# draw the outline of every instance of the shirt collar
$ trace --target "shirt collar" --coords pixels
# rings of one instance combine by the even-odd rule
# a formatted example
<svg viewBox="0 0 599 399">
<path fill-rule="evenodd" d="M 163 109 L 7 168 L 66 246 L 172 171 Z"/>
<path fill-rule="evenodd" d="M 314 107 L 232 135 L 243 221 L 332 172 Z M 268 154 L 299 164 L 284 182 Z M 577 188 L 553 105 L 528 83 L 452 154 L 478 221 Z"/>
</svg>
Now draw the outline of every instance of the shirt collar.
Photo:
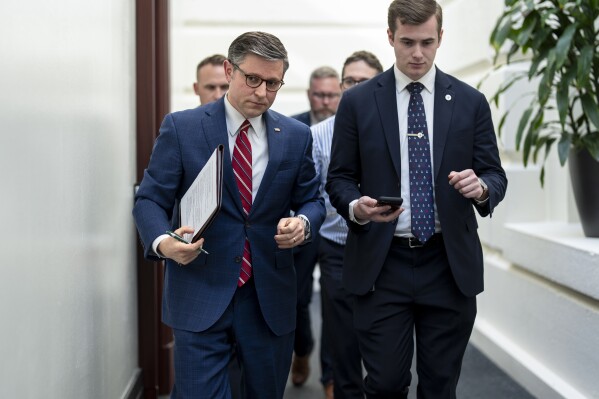
<svg viewBox="0 0 599 399">
<path fill-rule="evenodd" d="M 432 94 L 434 92 L 434 88 L 436 75 L 436 66 L 433 66 L 426 74 L 417 81 L 423 84 L 425 88 L 428 92 Z M 398 69 L 397 66 L 394 66 L 394 73 L 396 84 L 397 91 L 398 93 L 405 89 L 407 85 L 413 82 L 410 78 Z"/>
<path fill-rule="evenodd" d="M 227 96 L 225 94 L 224 106 L 225 104 L 225 113 L 226 121 L 228 132 L 231 136 L 235 136 L 239 130 L 239 129 L 246 118 L 236 109 L 233 106 L 229 101 Z M 261 139 L 265 132 L 264 121 L 262 115 L 256 117 L 248 119 L 254 132 L 256 133 L 257 137 Z"/>
</svg>

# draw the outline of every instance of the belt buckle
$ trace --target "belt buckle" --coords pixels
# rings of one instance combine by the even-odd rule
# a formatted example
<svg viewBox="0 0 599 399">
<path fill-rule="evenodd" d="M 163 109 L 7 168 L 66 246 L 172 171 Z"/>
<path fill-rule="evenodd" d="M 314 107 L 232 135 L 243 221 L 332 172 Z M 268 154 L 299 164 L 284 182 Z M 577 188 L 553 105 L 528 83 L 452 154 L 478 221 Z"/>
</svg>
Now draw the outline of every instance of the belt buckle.
<svg viewBox="0 0 599 399">
<path fill-rule="evenodd" d="M 419 241 L 416 237 L 408 237 L 408 241 L 410 249 L 411 248 L 419 248 L 424 246 L 424 244 Z"/>
</svg>

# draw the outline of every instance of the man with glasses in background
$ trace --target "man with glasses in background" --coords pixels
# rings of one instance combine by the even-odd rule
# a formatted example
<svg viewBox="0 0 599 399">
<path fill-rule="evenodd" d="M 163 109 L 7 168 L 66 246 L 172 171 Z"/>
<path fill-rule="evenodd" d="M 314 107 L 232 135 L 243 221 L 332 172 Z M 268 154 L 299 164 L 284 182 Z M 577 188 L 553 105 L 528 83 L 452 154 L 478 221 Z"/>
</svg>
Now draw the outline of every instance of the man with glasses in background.
<svg viewBox="0 0 599 399">
<path fill-rule="evenodd" d="M 302 386 L 308 379 L 310 372 L 310 363 L 309 359 L 314 346 L 314 338 L 311 325 L 310 304 L 313 293 L 313 273 L 317 262 L 318 252 L 318 236 L 314 236 L 312 243 L 294 251 L 294 262 L 297 274 L 298 287 L 297 314 L 297 322 L 294 349 L 294 354 L 291 372 L 291 381 L 296 386 Z M 339 75 L 334 69 L 328 66 L 321 66 L 313 71 L 310 76 L 307 94 L 311 110 L 291 116 L 298 120 L 309 126 L 316 124 L 335 114 L 341 95 Z M 320 358 L 321 370 L 321 382 L 325 390 L 332 391 L 332 360 L 329 354 L 328 344 L 324 338 L 326 331 L 321 330 Z"/>
<path fill-rule="evenodd" d="M 299 120 L 309 126 L 313 125 L 335 114 L 338 106 L 341 95 L 341 91 L 339 87 L 339 75 L 334 69 L 328 66 L 321 66 L 312 72 L 309 79 L 309 87 L 307 91 L 307 95 L 310 106 L 310 110 L 296 115 L 292 115 L 292 118 Z"/>
<path fill-rule="evenodd" d="M 303 124 L 270 110 L 288 67 L 287 51 L 278 38 L 265 32 L 247 32 L 236 38 L 229 47 L 228 58 L 224 63 L 225 74 L 230 85 L 227 94 L 217 101 L 196 108 L 167 115 L 162 124 L 149 164 L 137 193 L 133 212 L 146 257 L 156 260 L 167 258 L 163 302 L 163 322 L 173 328 L 175 339 L 175 382 L 171 398 L 227 399 L 231 397 L 227 367 L 234 341 L 243 372 L 243 398 L 282 399 L 291 362 L 295 324 L 296 282 L 292 248 L 311 240 L 311 230 L 318 231 L 325 215 L 324 204 L 318 192 L 318 180 L 312 159 L 312 139 L 309 128 Z M 197 242 L 189 244 L 178 241 L 163 233 L 169 229 L 180 235 L 194 232 L 194 226 L 179 226 L 177 204 L 219 144 L 224 146 L 222 203 L 219 213 Z M 203 245 L 210 254 L 200 251 Z"/>
<path fill-rule="evenodd" d="M 362 383 L 362 360 L 359 350 L 357 338 L 353 328 L 353 314 L 352 310 L 353 296 L 342 287 L 342 278 L 344 251 L 348 230 L 347 223 L 331 204 L 325 189 L 333 136 L 335 116 L 332 116 L 311 127 L 314 142 L 313 149 L 313 156 L 317 172 L 320 177 L 320 192 L 324 199 L 327 212 L 325 220 L 320 230 L 318 259 L 321 275 L 320 279 L 322 310 L 322 329 L 328 335 L 324 338 L 328 344 L 328 348 L 332 361 L 333 381 L 332 392 L 326 392 L 326 399 L 364 399 Z M 341 88 L 343 92 L 375 76 L 383 71 L 383 67 L 375 55 L 367 51 L 356 51 L 345 60 L 342 70 Z"/>
</svg>

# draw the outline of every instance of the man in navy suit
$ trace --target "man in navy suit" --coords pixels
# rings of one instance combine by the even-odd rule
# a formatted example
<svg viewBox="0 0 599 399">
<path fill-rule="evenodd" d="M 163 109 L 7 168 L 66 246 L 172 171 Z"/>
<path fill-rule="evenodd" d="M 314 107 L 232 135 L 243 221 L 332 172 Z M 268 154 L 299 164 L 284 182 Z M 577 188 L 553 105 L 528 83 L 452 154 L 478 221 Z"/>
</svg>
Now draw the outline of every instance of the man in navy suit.
<svg viewBox="0 0 599 399">
<path fill-rule="evenodd" d="M 344 93 L 336 115 L 331 157 L 326 188 L 332 204 L 347 221 L 349 228 L 345 251 L 343 277 L 344 287 L 355 295 L 354 323 L 367 375 L 363 383 L 367 398 L 406 398 L 411 379 L 410 369 L 414 348 L 415 334 L 419 398 L 454 398 L 463 355 L 471 333 L 476 313 L 476 295 L 483 290 L 483 254 L 477 231 L 476 211 L 482 216 L 490 216 L 505 194 L 507 180 L 500 162 L 489 106 L 483 94 L 435 67 L 434 59 L 442 38 L 442 9 L 434 0 L 394 0 L 388 8 L 388 39 L 397 59 L 394 67 L 374 78 Z M 376 203 L 380 196 L 403 197 L 403 206 L 396 208 Z"/>
<path fill-rule="evenodd" d="M 307 95 L 310 106 L 310 110 L 292 116 L 292 118 L 299 120 L 309 126 L 313 125 L 335 114 L 338 106 L 341 95 L 340 82 L 339 74 L 332 67 L 326 66 L 317 67 L 310 75 Z"/>
<path fill-rule="evenodd" d="M 308 379 L 310 372 L 310 363 L 309 359 L 314 346 L 314 339 L 311 326 L 310 305 L 313 293 L 313 274 L 318 258 L 319 236 L 315 235 L 310 245 L 306 245 L 294 253 L 294 262 L 296 266 L 298 291 L 296 326 L 294 349 L 294 353 L 291 370 L 291 381 L 296 386 L 302 386 Z M 311 110 L 290 117 L 311 126 L 335 114 L 341 94 L 339 74 L 330 66 L 322 66 L 315 69 L 310 76 L 307 94 Z M 321 332 L 320 353 L 321 375 L 320 380 L 326 392 L 332 394 L 333 389 L 332 360 L 329 351 L 330 344 L 325 338 L 327 334 L 324 324 Z"/>
<path fill-rule="evenodd" d="M 167 258 L 163 302 L 163 321 L 173 328 L 175 339 L 175 383 L 171 398 L 231 398 L 227 371 L 233 341 L 242 367 L 245 398 L 282 398 L 291 362 L 295 324 L 296 287 L 293 248 L 311 239 L 311 231 L 318 231 L 325 214 L 323 200 L 318 195 L 318 180 L 311 155 L 312 141 L 309 128 L 301 123 L 270 110 L 289 64 L 285 47 L 274 35 L 261 32 L 247 32 L 232 41 L 224 67 L 230 87 L 226 95 L 216 102 L 193 109 L 170 114 L 165 117 L 150 160 L 137 194 L 133 214 L 148 258 Z M 181 243 L 163 233 L 171 228 L 178 234 L 192 233 L 194 226 L 179 226 L 177 204 L 218 145 L 224 145 L 222 205 L 218 215 L 200 240 L 192 244 Z M 244 146 L 247 150 L 241 150 L 252 169 L 239 169 L 239 148 Z M 239 182 L 243 172 L 250 181 Z M 210 255 L 199 251 L 204 244 Z M 288 217 L 292 210 L 296 217 Z"/>
</svg>

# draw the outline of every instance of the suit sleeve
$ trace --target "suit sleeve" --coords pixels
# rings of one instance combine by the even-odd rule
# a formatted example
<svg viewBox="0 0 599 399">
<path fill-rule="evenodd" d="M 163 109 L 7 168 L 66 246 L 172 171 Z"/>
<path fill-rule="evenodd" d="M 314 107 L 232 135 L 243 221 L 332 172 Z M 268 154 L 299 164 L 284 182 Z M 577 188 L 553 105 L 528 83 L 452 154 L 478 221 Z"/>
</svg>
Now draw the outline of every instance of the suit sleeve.
<svg viewBox="0 0 599 399">
<path fill-rule="evenodd" d="M 143 178 L 135 197 L 135 204 L 133 210 L 133 215 L 144 249 L 144 255 L 150 259 L 159 259 L 152 249 L 152 242 L 171 227 L 171 220 L 176 202 L 176 196 L 179 189 L 182 172 L 181 154 L 179 150 L 179 143 L 172 115 L 168 114 L 164 119 L 154 146 L 148 167 L 144 172 Z"/>
<path fill-rule="evenodd" d="M 360 166 L 359 138 L 357 128 L 355 109 L 350 101 L 349 96 L 343 96 L 336 114 L 330 161 L 326 185 L 326 190 L 329 195 L 330 201 L 340 215 L 347 221 L 350 228 L 363 228 L 363 226 L 350 222 L 349 207 L 350 202 L 363 196 L 359 189 L 359 181 L 361 173 Z"/>
<path fill-rule="evenodd" d="M 302 214 L 309 219 L 312 233 L 314 234 L 318 232 L 326 214 L 324 201 L 319 191 L 320 179 L 320 175 L 315 168 L 315 164 L 313 159 L 312 148 L 313 141 L 311 131 L 306 125 L 307 133 L 307 139 L 304 144 L 302 159 L 292 198 L 291 208 L 297 214 Z"/>
<path fill-rule="evenodd" d="M 503 199 L 507 188 L 507 180 L 504 169 L 502 168 L 498 150 L 496 134 L 493 126 L 490 108 L 484 96 L 480 94 L 479 106 L 476 116 L 476 122 L 474 140 L 474 151 L 473 168 L 478 177 L 483 179 L 488 186 L 489 194 L 489 200 L 483 205 L 475 207 L 481 216 L 491 215 L 495 206 Z"/>
</svg>

